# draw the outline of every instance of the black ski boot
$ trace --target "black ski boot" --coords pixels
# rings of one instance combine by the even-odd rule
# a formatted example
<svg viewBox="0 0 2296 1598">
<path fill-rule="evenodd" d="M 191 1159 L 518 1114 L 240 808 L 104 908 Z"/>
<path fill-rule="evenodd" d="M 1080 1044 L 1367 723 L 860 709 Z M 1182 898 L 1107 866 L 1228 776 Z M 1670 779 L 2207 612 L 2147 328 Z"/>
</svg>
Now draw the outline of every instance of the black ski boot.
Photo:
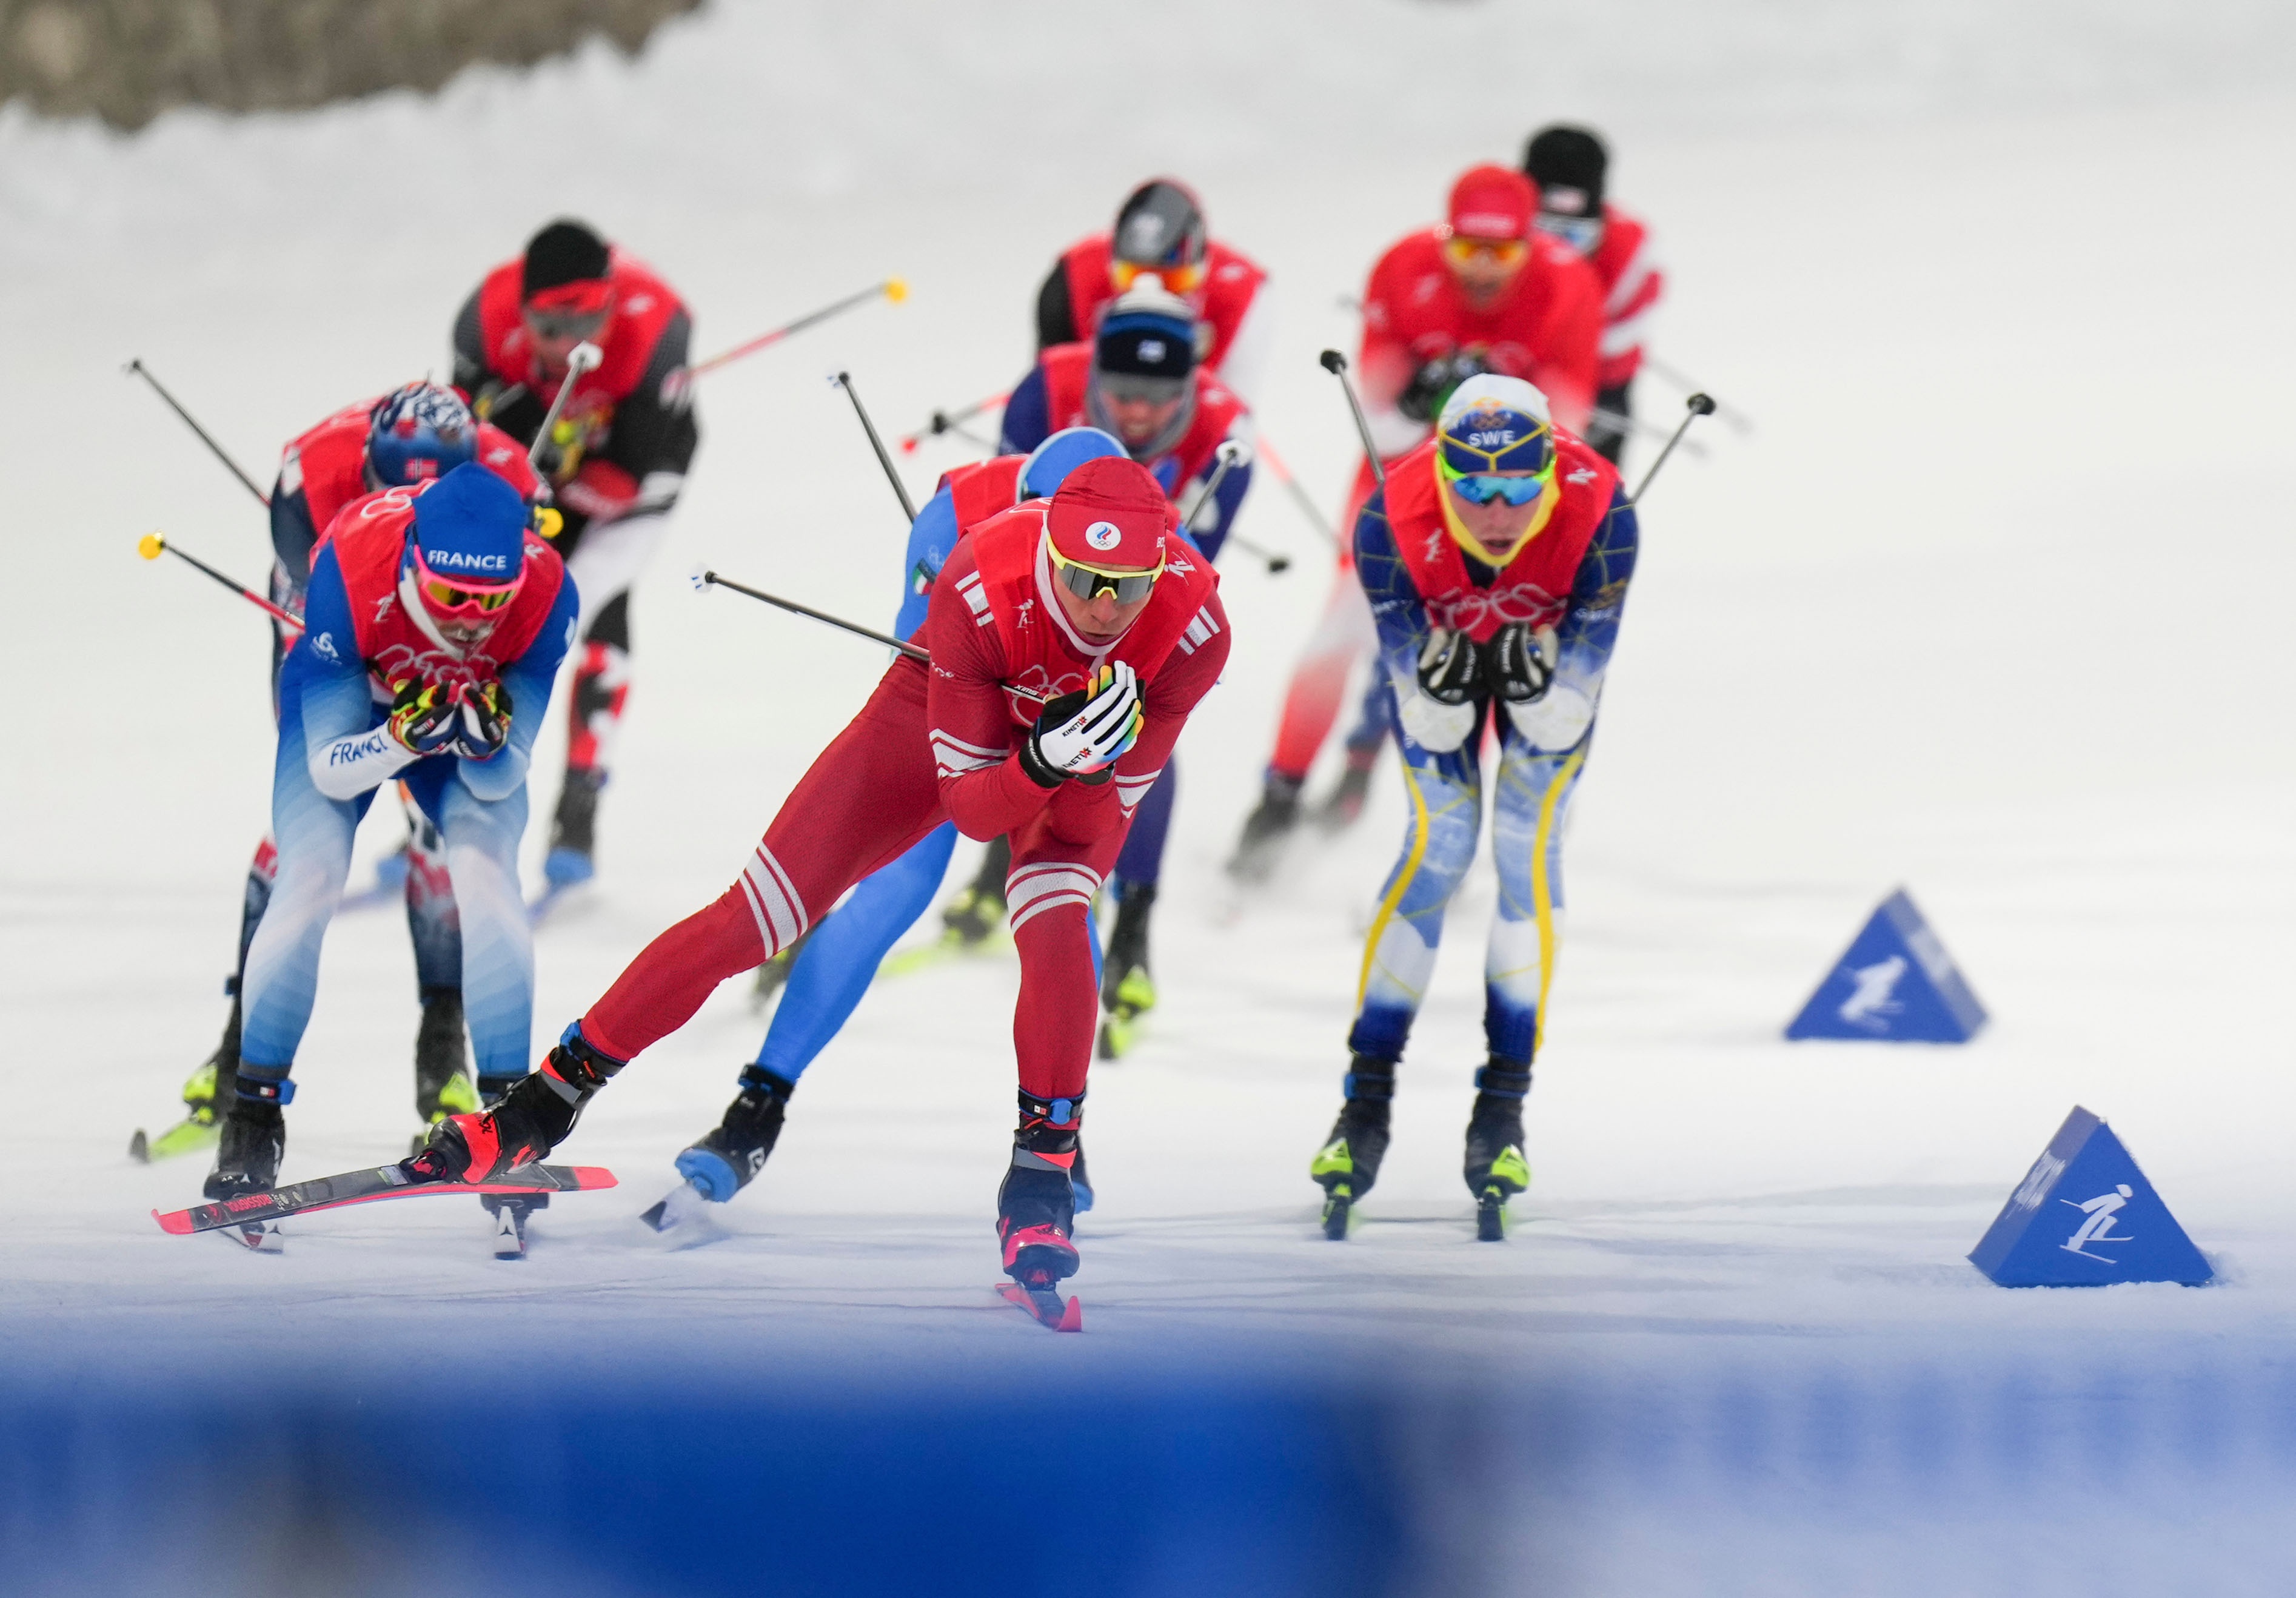
<svg viewBox="0 0 2296 1598">
<path fill-rule="evenodd" d="M 563 889 L 588 880 L 594 876 L 594 825 L 599 797 L 605 781 L 604 773 L 593 770 L 568 769 L 554 814 L 551 844 L 545 863 L 545 876 L 553 887 Z"/>
<path fill-rule="evenodd" d="M 1022 1091 L 1019 1095 L 1020 1122 L 1014 1136 L 1011 1163 L 999 1190 L 997 1231 L 1004 1269 L 1024 1289 L 1047 1290 L 1078 1269 L 1079 1255 L 1071 1240 L 1076 1206 L 1070 1174 L 1078 1152 L 1082 1096 L 1049 1101 Z"/>
<path fill-rule="evenodd" d="M 514 1081 L 498 1100 L 483 1112 L 450 1115 L 435 1126 L 422 1149 L 401 1163 L 401 1169 L 416 1181 L 484 1182 L 522 1164 L 542 1160 L 571 1133 L 583 1108 L 625 1065 L 594 1049 L 581 1035 L 578 1023 L 570 1027 L 537 1069 Z"/>
<path fill-rule="evenodd" d="M 1390 1119 L 1396 1062 L 1356 1054 L 1343 1083 L 1345 1100 L 1326 1142 L 1311 1163 L 1311 1175 L 1327 1193 L 1322 1218 L 1324 1237 L 1342 1241 L 1348 1234 L 1354 1204 L 1372 1189 L 1390 1140 Z"/>
<path fill-rule="evenodd" d="M 471 1078 L 462 994 L 458 987 L 435 986 L 422 989 L 422 1015 L 414 1048 L 415 1110 L 423 1129 L 414 1134 L 410 1153 L 419 1152 L 431 1128 L 449 1115 L 478 1111 L 481 1103 Z"/>
<path fill-rule="evenodd" d="M 1226 866 L 1227 873 L 1237 881 L 1249 884 L 1264 883 L 1273 875 L 1283 844 L 1300 820 L 1301 780 L 1271 772 L 1266 776 L 1262 799 L 1245 821 L 1236 849 Z"/>
<path fill-rule="evenodd" d="M 945 906 L 940 915 L 945 927 L 944 943 L 957 948 L 977 947 L 990 938 L 1003 923 L 1006 913 L 1005 885 L 1011 869 L 1012 851 L 1009 838 L 1002 836 L 989 842 L 975 879 Z"/>
<path fill-rule="evenodd" d="M 1118 914 L 1103 955 L 1101 1001 L 1105 1014 L 1099 1039 L 1098 1058 L 1112 1061 L 1128 1051 L 1137 1036 L 1139 1017 L 1156 1005 L 1156 993 L 1148 959 L 1149 922 L 1158 891 L 1153 884 L 1120 884 Z"/>
<path fill-rule="evenodd" d="M 776 1142 L 796 1084 L 752 1063 L 740 1074 L 741 1091 L 726 1110 L 721 1123 L 676 1157 L 676 1171 L 713 1203 L 725 1203 L 758 1176 Z"/>
<path fill-rule="evenodd" d="M 1531 1176 L 1523 1150 L 1521 1106 L 1531 1083 L 1530 1063 L 1494 1056 L 1475 1075 L 1479 1091 L 1465 1135 L 1464 1180 L 1477 1204 L 1477 1240 L 1505 1240 L 1507 1226 L 1506 1203 L 1512 1197 L 1527 1190 Z"/>
</svg>

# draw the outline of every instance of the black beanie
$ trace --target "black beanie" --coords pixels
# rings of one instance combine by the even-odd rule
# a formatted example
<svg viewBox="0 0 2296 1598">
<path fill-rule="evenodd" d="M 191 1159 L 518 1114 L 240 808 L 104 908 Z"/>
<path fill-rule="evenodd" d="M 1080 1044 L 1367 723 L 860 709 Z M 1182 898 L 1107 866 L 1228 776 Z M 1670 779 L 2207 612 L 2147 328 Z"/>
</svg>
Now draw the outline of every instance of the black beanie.
<svg viewBox="0 0 2296 1598">
<path fill-rule="evenodd" d="M 1544 128 L 1527 143 L 1522 170 L 1541 191 L 1541 210 L 1573 215 L 1599 216 L 1603 208 L 1607 152 L 1601 140 L 1587 128 L 1560 124 Z M 1572 192 L 1584 199 L 1572 204 Z"/>
<path fill-rule="evenodd" d="M 578 221 L 562 218 L 547 225 L 529 242 L 524 257 L 521 296 L 529 299 L 537 292 L 571 283 L 608 278 L 610 268 L 608 245 L 590 228 Z"/>
</svg>

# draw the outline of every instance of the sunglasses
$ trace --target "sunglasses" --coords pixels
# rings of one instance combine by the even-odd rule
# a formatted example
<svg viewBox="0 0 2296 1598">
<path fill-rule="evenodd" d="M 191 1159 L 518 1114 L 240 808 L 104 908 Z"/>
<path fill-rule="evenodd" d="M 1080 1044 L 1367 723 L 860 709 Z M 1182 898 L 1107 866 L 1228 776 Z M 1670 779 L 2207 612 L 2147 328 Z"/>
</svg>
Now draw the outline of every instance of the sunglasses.
<svg viewBox="0 0 2296 1598">
<path fill-rule="evenodd" d="M 515 587 L 484 590 L 465 589 L 436 578 L 427 578 L 419 585 L 425 600 L 437 613 L 448 615 L 492 614 L 506 607 L 516 596 Z"/>
<path fill-rule="evenodd" d="M 1176 294 L 1185 295 L 1201 287 L 1206 278 L 1205 267 L 1202 261 L 1165 265 L 1112 259 L 1110 270 L 1111 284 L 1119 293 L 1128 291 L 1140 276 L 1152 273 L 1157 276 L 1165 289 Z"/>
<path fill-rule="evenodd" d="M 1486 506 L 1502 498 L 1510 506 L 1520 507 L 1534 502 L 1553 481 L 1557 462 L 1553 457 L 1542 470 L 1527 476 L 1494 474 L 1461 474 L 1438 457 L 1442 477 L 1464 498 L 1475 505 Z"/>
<path fill-rule="evenodd" d="M 523 313 L 534 335 L 538 339 L 582 341 L 593 339 L 603 327 L 609 317 L 609 311 L 581 312 L 547 310 L 529 306 Z"/>
<path fill-rule="evenodd" d="M 1111 572 L 1091 567 L 1068 558 L 1046 545 L 1057 581 L 1070 593 L 1088 603 L 1103 592 L 1112 593 L 1120 605 L 1133 604 L 1148 597 L 1165 566 L 1161 559 L 1156 568 L 1148 572 Z"/>
<path fill-rule="evenodd" d="M 1465 266 L 1487 257 L 1504 268 L 1518 268 L 1527 258 L 1530 245 L 1524 240 L 1492 240 L 1455 235 L 1446 240 L 1443 246 L 1446 256 L 1454 265 Z"/>
<path fill-rule="evenodd" d="M 1599 243 L 1603 228 L 1603 219 L 1600 217 L 1577 217 L 1543 211 L 1536 219 L 1535 225 L 1540 232 L 1560 240 L 1582 255 L 1591 253 Z"/>
</svg>

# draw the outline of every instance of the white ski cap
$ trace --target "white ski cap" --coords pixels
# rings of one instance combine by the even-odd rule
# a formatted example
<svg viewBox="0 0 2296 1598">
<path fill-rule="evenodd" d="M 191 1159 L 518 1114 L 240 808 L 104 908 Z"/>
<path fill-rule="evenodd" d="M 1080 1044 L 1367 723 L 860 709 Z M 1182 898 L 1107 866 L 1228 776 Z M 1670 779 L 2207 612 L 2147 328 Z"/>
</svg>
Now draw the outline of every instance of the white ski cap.
<svg viewBox="0 0 2296 1598">
<path fill-rule="evenodd" d="M 1552 425 L 1551 411 L 1545 395 L 1532 384 L 1520 378 L 1486 373 L 1462 381 L 1447 400 L 1438 422 L 1438 432 L 1450 432 L 1456 424 L 1471 413 L 1513 412 L 1548 427 Z"/>
</svg>

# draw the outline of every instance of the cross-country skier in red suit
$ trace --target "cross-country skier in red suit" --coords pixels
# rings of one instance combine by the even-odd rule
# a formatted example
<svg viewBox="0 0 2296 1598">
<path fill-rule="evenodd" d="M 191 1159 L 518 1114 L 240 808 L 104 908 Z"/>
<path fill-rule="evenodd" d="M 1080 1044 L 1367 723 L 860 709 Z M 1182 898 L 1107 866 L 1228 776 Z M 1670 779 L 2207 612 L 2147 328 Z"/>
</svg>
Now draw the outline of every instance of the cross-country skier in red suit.
<svg viewBox="0 0 2296 1598">
<path fill-rule="evenodd" d="M 274 603 L 300 616 L 315 546 L 342 507 L 373 491 L 420 484 L 474 458 L 504 479 L 530 504 L 545 497 L 521 449 L 501 431 L 476 422 L 454 391 L 430 383 L 414 383 L 344 408 L 288 443 L 268 505 L 275 561 L 270 587 Z M 468 1108 L 477 1104 L 468 1078 L 462 997 L 459 920 L 438 834 L 410 803 L 405 903 L 415 953 L 423 1017 L 415 1048 L 416 1114 L 427 1126 L 447 1108 Z M 160 1157 L 200 1145 L 213 1133 L 217 1105 L 229 1105 L 239 1059 L 242 1018 L 239 994 L 249 946 L 269 902 L 277 872 L 277 848 L 267 831 L 253 855 L 243 894 L 238 962 L 225 988 L 234 1000 L 218 1048 L 185 1084 L 186 1121 L 153 1141 L 138 1145 L 145 1157 Z M 274 685 L 290 638 L 274 623 Z"/>
<path fill-rule="evenodd" d="M 534 235 L 522 259 L 496 267 L 463 307 L 455 325 L 455 382 L 483 416 L 524 443 L 531 443 L 566 374 L 574 345 L 586 341 L 602 350 L 603 364 L 578 377 L 540 458 L 566 522 L 557 544 L 582 595 L 583 644 L 571 692 L 568 767 L 558 803 L 545 870 L 554 887 L 584 881 L 594 874 L 594 818 L 630 681 L 628 590 L 661 539 L 699 440 L 686 375 L 692 319 L 676 293 L 652 271 L 578 222 L 560 219 Z"/>
<path fill-rule="evenodd" d="M 1391 464 L 1423 441 L 1449 392 L 1468 377 L 1483 372 L 1527 379 L 1547 397 L 1556 424 L 1575 434 L 1587 425 L 1595 391 L 1603 306 L 1600 284 L 1576 251 L 1536 229 L 1537 195 L 1525 177 L 1487 164 L 1464 173 L 1451 190 L 1447 222 L 1415 231 L 1389 249 L 1375 266 L 1365 292 L 1357 375 L 1369 430 L 1384 464 Z M 1341 710 L 1349 674 L 1374 648 L 1372 620 L 1344 545 L 1332 593 L 1289 686 L 1260 803 L 1247 820 L 1230 870 L 1246 881 L 1264 878 L 1300 814 L 1300 788 Z M 1324 815 L 1328 823 L 1343 826 L 1360 811 L 1373 767 L 1388 730 L 1382 708 L 1367 702 L 1364 720 L 1349 739 L 1347 770 Z M 1369 460 L 1361 466 L 1343 524 L 1350 527 L 1376 484 Z"/>
<path fill-rule="evenodd" d="M 1555 124 L 1536 134 L 1527 144 L 1522 170 L 1538 190 L 1538 229 L 1564 243 L 1584 258 L 1597 276 L 1604 298 L 1595 415 L 1584 437 L 1615 465 L 1620 460 L 1631 413 L 1631 385 L 1643 359 L 1642 339 L 1665 286 L 1644 224 L 1605 200 L 1608 152 L 1597 136 L 1584 128 Z"/>
<path fill-rule="evenodd" d="M 1026 1287 L 1047 1287 L 1076 1270 L 1071 1177 L 1098 1008 L 1086 917 L 1123 841 L 1131 809 L 1154 782 L 1190 713 L 1220 674 L 1230 640 L 1214 572 L 1178 535 L 1177 514 L 1144 466 L 1111 457 L 1078 465 L 1050 501 L 1028 501 L 968 531 L 939 574 L 918 641 L 930 647 L 931 668 L 906 655 L 890 667 L 867 704 L 800 781 L 728 892 L 652 943 L 531 1074 L 488 1113 L 449 1118 L 408 1167 L 418 1177 L 474 1178 L 542 1155 L 567 1137 L 583 1104 L 638 1052 L 684 1024 L 723 979 L 751 968 L 797 938 L 857 880 L 903 853 L 947 818 L 973 838 L 1013 836 L 1012 927 L 1022 968 L 1014 1026 L 1021 1111 L 996 1222 L 1005 1270 Z"/>
<path fill-rule="evenodd" d="M 1154 274 L 1166 290 L 1186 299 L 1198 318 L 1198 361 L 1249 405 L 1259 392 L 1273 329 L 1264 270 L 1239 251 L 1210 236 L 1199 201 L 1192 189 L 1173 178 L 1155 178 L 1142 185 L 1125 199 L 1111 233 L 1091 235 L 1062 252 L 1039 290 L 1037 310 L 1037 350 L 1092 339 L 1108 306 L 1145 274 Z"/>
</svg>

